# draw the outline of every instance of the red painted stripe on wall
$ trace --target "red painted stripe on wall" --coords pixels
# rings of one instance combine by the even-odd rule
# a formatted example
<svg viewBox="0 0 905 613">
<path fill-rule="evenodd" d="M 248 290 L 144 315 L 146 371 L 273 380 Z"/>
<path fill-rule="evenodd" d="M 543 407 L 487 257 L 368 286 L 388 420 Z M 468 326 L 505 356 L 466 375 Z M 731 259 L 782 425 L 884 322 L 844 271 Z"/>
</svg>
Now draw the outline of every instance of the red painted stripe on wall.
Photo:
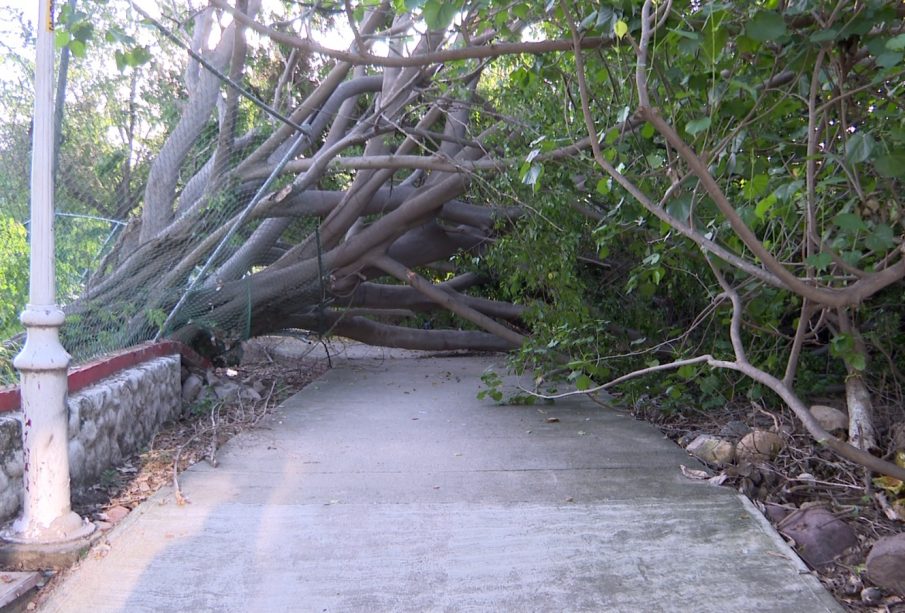
<svg viewBox="0 0 905 613">
<path fill-rule="evenodd" d="M 148 343 L 106 356 L 85 364 L 72 368 L 68 376 L 68 393 L 73 393 L 116 373 L 146 361 L 167 355 L 179 354 L 186 363 L 197 367 L 206 368 L 210 366 L 209 361 L 198 354 L 189 347 L 176 341 L 164 341 L 156 343 Z M 18 410 L 21 404 L 19 386 L 0 387 L 0 413 Z"/>
</svg>

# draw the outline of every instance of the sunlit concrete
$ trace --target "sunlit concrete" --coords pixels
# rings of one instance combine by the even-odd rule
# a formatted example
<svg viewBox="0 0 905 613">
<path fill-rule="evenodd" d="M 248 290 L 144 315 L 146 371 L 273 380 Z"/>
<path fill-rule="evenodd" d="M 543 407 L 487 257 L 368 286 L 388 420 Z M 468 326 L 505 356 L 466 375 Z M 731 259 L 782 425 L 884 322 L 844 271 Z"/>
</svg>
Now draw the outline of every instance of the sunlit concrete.
<svg viewBox="0 0 905 613">
<path fill-rule="evenodd" d="M 831 611 L 841 610 L 759 515 L 732 491 L 684 479 L 678 466 L 694 462 L 652 427 L 580 399 L 539 406 L 500 406 L 476 399 L 479 375 L 493 360 L 472 357 L 420 359 L 416 354 L 357 350 L 337 359 L 337 368 L 283 405 L 261 428 L 234 439 L 219 455 L 219 468 L 199 463 L 180 479 L 190 504 L 177 505 L 170 490 L 159 493 L 114 530 L 109 545 L 87 559 L 54 594 L 47 611 Z"/>
</svg>

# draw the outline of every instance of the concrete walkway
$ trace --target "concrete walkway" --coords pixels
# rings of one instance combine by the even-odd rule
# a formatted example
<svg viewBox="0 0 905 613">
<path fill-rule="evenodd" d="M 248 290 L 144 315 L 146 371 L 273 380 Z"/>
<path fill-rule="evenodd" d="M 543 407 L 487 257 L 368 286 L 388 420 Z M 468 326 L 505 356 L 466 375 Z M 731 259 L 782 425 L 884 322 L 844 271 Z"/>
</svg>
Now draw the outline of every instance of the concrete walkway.
<svg viewBox="0 0 905 613">
<path fill-rule="evenodd" d="M 43 610 L 67 612 L 138 611 L 696 611 L 839 611 L 837 605 L 751 505 L 731 491 L 684 479 L 678 466 L 694 462 L 652 427 L 577 398 L 545 406 L 499 406 L 475 399 L 479 376 L 492 359 L 469 357 L 422 357 L 397 351 L 376 359 L 373 351 L 345 358 L 322 379 L 286 402 L 262 428 L 237 437 L 220 452 L 218 469 L 201 462 L 182 476 L 181 484 L 192 504 L 177 506 L 170 491 L 159 492 L 113 530 L 101 552 L 90 555 L 55 592 Z"/>
</svg>

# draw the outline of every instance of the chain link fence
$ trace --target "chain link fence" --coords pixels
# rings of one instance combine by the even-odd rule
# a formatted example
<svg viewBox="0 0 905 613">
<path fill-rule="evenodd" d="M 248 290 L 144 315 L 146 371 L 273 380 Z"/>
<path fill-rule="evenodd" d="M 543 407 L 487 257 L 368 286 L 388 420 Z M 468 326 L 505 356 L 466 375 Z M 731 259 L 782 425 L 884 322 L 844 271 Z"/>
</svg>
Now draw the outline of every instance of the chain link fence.
<svg viewBox="0 0 905 613">
<path fill-rule="evenodd" d="M 218 354 L 252 334 L 252 294 L 260 288 L 233 278 L 228 309 L 221 308 L 219 274 L 254 232 L 267 231 L 249 212 L 267 195 L 277 192 L 291 180 L 279 173 L 285 163 L 308 150 L 307 127 L 295 124 L 277 109 L 291 109 L 299 100 L 292 90 L 301 80 L 307 87 L 306 64 L 298 57 L 272 62 L 263 48 L 249 47 L 244 74 L 225 74 L 219 70 L 242 41 L 225 19 L 186 4 L 158 19 L 125 2 L 79 4 L 71 0 L 58 15 L 57 117 L 58 139 L 55 174 L 57 296 L 67 315 L 60 335 L 75 364 L 164 335 L 187 323 L 212 340 Z M 32 94 L 28 88 L 33 70 L 34 23 L 18 9 L 0 5 L 8 26 L 2 35 L 0 115 L 0 287 L 4 293 L 0 317 L 0 384 L 16 382 L 11 362 L 25 338 L 17 317 L 27 302 L 27 238 Z M 263 170 L 250 179 L 232 171 L 281 126 L 289 133 L 259 161 Z M 283 237 L 303 237 L 315 227 L 310 219 L 290 218 L 275 223 Z M 264 102 L 251 90 L 275 85 L 270 102 Z M 283 73 L 270 74 L 279 63 Z"/>
</svg>

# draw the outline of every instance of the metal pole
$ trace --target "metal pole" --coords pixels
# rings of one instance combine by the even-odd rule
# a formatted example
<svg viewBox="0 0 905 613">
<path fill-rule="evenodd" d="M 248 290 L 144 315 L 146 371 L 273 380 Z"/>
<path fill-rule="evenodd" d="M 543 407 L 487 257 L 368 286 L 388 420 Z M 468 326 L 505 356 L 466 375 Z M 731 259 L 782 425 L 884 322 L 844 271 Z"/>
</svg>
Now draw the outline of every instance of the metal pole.
<svg viewBox="0 0 905 613">
<path fill-rule="evenodd" d="M 23 543 L 53 543 L 80 538 L 92 532 L 94 526 L 84 521 L 71 510 L 68 447 L 67 375 L 70 357 L 59 341 L 59 327 L 64 323 L 64 315 L 55 302 L 53 168 L 53 85 L 54 53 L 53 30 L 53 0 L 40 0 L 37 40 L 31 191 L 30 285 L 29 301 L 20 318 L 27 331 L 26 343 L 14 362 L 21 375 L 22 408 L 24 413 L 23 436 L 25 494 L 22 514 L 3 535 L 7 540 Z"/>
</svg>

